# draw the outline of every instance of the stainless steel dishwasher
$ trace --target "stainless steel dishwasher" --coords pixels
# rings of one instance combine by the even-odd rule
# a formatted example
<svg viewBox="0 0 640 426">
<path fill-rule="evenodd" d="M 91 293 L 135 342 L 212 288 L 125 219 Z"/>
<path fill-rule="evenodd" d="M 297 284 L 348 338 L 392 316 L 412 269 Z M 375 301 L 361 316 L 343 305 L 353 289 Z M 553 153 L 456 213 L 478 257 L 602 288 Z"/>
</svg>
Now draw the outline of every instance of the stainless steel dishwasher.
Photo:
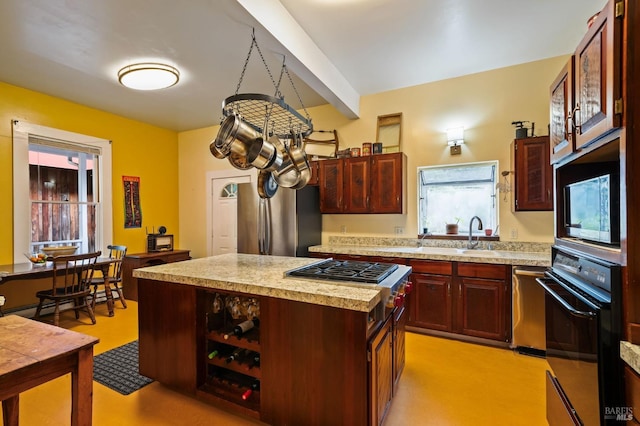
<svg viewBox="0 0 640 426">
<path fill-rule="evenodd" d="M 512 313 L 513 328 L 511 348 L 522 354 L 545 357 L 546 353 L 545 318 L 545 311 L 544 290 L 534 279 L 544 277 L 545 268 L 537 267 L 517 267 L 513 268 L 512 293 Z"/>
</svg>

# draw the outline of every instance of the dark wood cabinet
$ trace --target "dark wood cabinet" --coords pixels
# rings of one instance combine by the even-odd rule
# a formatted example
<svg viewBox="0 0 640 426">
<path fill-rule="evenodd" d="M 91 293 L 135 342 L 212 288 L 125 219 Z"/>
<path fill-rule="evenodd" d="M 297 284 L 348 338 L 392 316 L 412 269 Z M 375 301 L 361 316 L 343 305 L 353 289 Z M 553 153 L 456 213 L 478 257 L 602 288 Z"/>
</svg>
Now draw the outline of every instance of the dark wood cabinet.
<svg viewBox="0 0 640 426">
<path fill-rule="evenodd" d="M 451 291 L 452 279 L 450 275 L 449 276 L 426 274 L 412 274 L 412 280 L 414 287 L 413 293 L 410 297 L 411 303 L 410 313 L 411 312 L 410 324 L 419 327 L 449 332 L 453 332 L 452 323 L 452 312 Z"/>
<path fill-rule="evenodd" d="M 371 420 L 368 424 L 375 425 L 382 425 L 390 407 L 393 394 L 393 385 L 394 381 L 393 372 L 393 340 L 391 318 L 389 318 L 378 332 L 371 340 L 369 344 L 370 363 L 369 364 L 370 390 L 370 416 Z"/>
<path fill-rule="evenodd" d="M 344 189 L 344 183 L 343 160 L 338 159 L 332 160 L 324 160 L 319 162 L 320 210 L 323 213 L 342 213 L 344 209 L 343 207 Z"/>
<path fill-rule="evenodd" d="M 393 395 L 396 395 L 398 383 L 405 365 L 405 339 L 407 319 L 408 318 L 407 311 L 404 304 L 402 306 L 396 307 L 393 313 L 393 321 L 392 325 L 393 339 Z"/>
<path fill-rule="evenodd" d="M 456 283 L 458 288 L 457 301 L 457 312 L 458 332 L 466 335 L 507 342 L 511 341 L 511 265 L 498 265 L 460 262 L 457 266 L 457 272 Z"/>
<path fill-rule="evenodd" d="M 515 139 L 513 143 L 514 165 L 514 211 L 553 211 L 553 171 L 550 160 L 549 136 L 528 138 Z"/>
<path fill-rule="evenodd" d="M 494 280 L 459 277 L 458 320 L 461 333 L 466 335 L 496 340 L 505 341 L 505 311 L 504 302 L 506 286 L 504 280 Z"/>
<path fill-rule="evenodd" d="M 622 33 L 624 10 L 624 2 L 610 0 L 600 13 L 575 51 L 575 103 L 573 115 L 576 137 L 576 149 L 579 149 L 611 130 L 621 126 L 623 109 L 622 92 L 622 71 L 621 67 L 622 47 Z"/>
<path fill-rule="evenodd" d="M 322 213 L 378 214 L 387 213 L 403 213 L 405 201 L 403 192 L 406 173 L 406 162 L 404 153 L 393 153 L 340 159 L 319 161 L 320 209 Z"/>
<path fill-rule="evenodd" d="M 370 155 L 363 157 L 356 157 L 348 158 L 343 160 L 344 174 L 344 194 L 345 198 L 344 208 L 344 212 L 354 213 L 354 214 L 370 212 L 370 203 L 371 175 L 372 163 Z"/>
<path fill-rule="evenodd" d="M 124 257 L 122 265 L 122 280 L 125 299 L 138 301 L 138 279 L 133 276 L 133 270 L 138 268 L 187 260 L 191 259 L 189 250 L 174 250 L 169 251 L 146 253 L 136 253 L 128 254 Z"/>
<path fill-rule="evenodd" d="M 575 57 L 571 56 L 570 60 L 568 61 L 552 84 L 550 91 L 550 157 L 551 163 L 556 163 L 575 151 L 575 139 L 574 126 L 570 123 L 574 102 L 574 77 L 573 79 Z"/>
<path fill-rule="evenodd" d="M 403 213 L 404 197 L 403 191 L 404 185 L 403 179 L 405 178 L 404 168 L 403 153 L 393 153 L 384 155 L 374 155 L 372 158 L 370 211 L 377 213 Z"/>
<path fill-rule="evenodd" d="M 372 326 L 369 321 L 369 313 L 276 298 L 231 292 L 139 278 L 139 313 L 140 371 L 165 385 L 217 406 L 258 419 L 268 424 L 326 424 L 381 425 L 388 411 L 394 394 L 393 388 L 404 367 L 405 317 L 403 307 L 388 310 L 386 318 Z M 260 323 L 242 336 L 225 336 L 233 326 L 245 318 L 236 318 L 215 300 L 218 295 L 223 299 L 257 300 L 260 306 Z M 228 354 L 239 347 L 260 355 L 260 365 L 249 370 L 244 362 L 226 362 Z M 245 400 L 242 395 L 254 380 L 259 380 L 260 386 Z"/>
<path fill-rule="evenodd" d="M 407 325 L 422 328 L 506 342 L 511 340 L 511 300 L 509 296 L 511 289 L 510 265 L 501 265 L 438 261 L 411 260 L 409 264 L 413 269 L 412 280 L 414 287 L 410 297 L 409 316 Z"/>
</svg>

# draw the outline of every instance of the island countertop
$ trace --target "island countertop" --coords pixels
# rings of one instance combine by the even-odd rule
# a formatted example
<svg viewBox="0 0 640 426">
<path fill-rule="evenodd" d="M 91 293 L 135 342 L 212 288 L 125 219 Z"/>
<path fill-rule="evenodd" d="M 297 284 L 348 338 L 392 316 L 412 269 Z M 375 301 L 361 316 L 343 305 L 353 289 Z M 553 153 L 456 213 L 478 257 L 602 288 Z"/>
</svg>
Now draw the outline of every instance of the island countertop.
<svg viewBox="0 0 640 426">
<path fill-rule="evenodd" d="M 381 300 L 381 290 L 367 286 L 348 285 L 325 281 L 285 277 L 285 271 L 317 262 L 318 259 L 231 253 L 215 256 L 135 269 L 132 276 L 139 278 L 195 286 L 205 288 L 278 298 L 363 312 L 370 312 Z"/>
</svg>

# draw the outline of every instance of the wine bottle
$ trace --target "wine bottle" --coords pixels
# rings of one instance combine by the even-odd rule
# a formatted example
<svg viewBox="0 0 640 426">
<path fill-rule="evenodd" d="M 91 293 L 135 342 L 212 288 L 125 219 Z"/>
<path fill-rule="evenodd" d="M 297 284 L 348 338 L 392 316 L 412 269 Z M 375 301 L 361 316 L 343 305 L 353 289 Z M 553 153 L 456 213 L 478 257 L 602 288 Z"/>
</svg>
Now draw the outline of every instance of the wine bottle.
<svg viewBox="0 0 640 426">
<path fill-rule="evenodd" d="M 224 339 L 227 340 L 232 335 L 236 336 L 240 336 L 250 330 L 259 325 L 259 318 L 253 318 L 252 320 L 248 320 L 240 323 L 235 326 L 229 333 L 224 334 Z"/>
<path fill-rule="evenodd" d="M 227 357 L 226 362 L 226 363 L 230 363 L 235 360 L 238 361 L 239 361 L 241 355 L 244 350 L 245 349 L 239 348 L 238 348 L 235 350 Z"/>
<path fill-rule="evenodd" d="M 216 349 L 214 350 L 208 354 L 208 357 L 209 359 L 213 359 L 215 357 L 219 354 L 219 351 Z"/>
<path fill-rule="evenodd" d="M 260 388 L 260 381 L 256 379 L 249 385 L 249 389 L 248 389 L 242 394 L 242 398 L 243 400 L 247 400 L 255 390 L 259 390 Z"/>
<path fill-rule="evenodd" d="M 247 370 L 249 370 L 256 366 L 260 366 L 260 353 L 258 352 L 252 352 L 249 356 L 249 360 L 247 366 Z"/>
</svg>

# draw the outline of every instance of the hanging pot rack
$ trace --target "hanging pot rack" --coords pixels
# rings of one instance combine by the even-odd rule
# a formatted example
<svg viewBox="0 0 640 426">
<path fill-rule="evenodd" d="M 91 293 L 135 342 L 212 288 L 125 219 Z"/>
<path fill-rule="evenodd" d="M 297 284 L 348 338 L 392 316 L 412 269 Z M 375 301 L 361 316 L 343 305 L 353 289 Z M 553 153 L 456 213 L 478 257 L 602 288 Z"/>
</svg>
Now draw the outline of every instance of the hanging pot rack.
<svg viewBox="0 0 640 426">
<path fill-rule="evenodd" d="M 306 137 L 313 132 L 313 126 L 310 117 L 287 69 L 284 58 L 283 60 L 278 81 L 276 82 L 266 62 L 255 37 L 255 29 L 253 29 L 251 45 L 242 70 L 235 94 L 225 99 L 222 105 L 223 116 L 238 115 L 265 138 L 274 134 L 283 139 L 288 139 L 293 134 L 301 134 Z M 239 93 L 254 46 L 258 53 L 275 89 L 274 96 L 252 93 Z M 286 103 L 280 89 L 283 75 L 286 75 L 305 113 L 306 118 Z"/>
</svg>

